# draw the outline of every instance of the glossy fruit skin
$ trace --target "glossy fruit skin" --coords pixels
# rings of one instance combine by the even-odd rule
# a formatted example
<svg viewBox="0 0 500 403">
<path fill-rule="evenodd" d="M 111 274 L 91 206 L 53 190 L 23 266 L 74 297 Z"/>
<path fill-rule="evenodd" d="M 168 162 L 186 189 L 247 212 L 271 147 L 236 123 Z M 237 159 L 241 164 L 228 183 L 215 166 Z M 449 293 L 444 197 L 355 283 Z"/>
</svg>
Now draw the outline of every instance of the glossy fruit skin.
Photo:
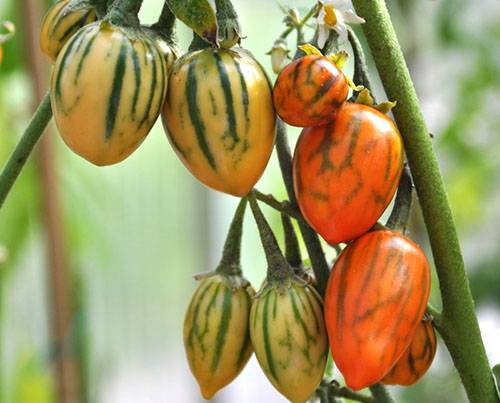
<svg viewBox="0 0 500 403">
<path fill-rule="evenodd" d="M 40 34 L 40 45 L 42 52 L 48 56 L 54 63 L 59 53 L 68 40 L 82 27 L 93 22 L 97 19 L 95 8 L 88 1 L 76 0 L 62 0 L 53 5 L 44 17 Z"/>
<path fill-rule="evenodd" d="M 169 43 L 164 37 L 153 29 L 149 27 L 142 27 L 142 29 L 145 33 L 155 44 L 162 54 L 165 59 L 167 68 L 167 75 L 171 72 L 175 61 L 179 58 L 180 52 L 178 48 L 173 43 Z"/>
<path fill-rule="evenodd" d="M 354 390 L 358 390 L 378 382 L 388 373 L 409 346 L 421 321 L 426 308 L 430 287 L 430 273 L 428 261 L 419 246 L 399 233 L 387 230 L 378 230 L 367 233 L 347 246 L 336 261 L 330 275 L 325 296 L 325 319 L 333 360 L 343 375 L 347 385 Z"/>
<path fill-rule="evenodd" d="M 235 379 L 247 363 L 253 351 L 249 333 L 249 317 L 251 306 L 251 299 L 255 293 L 251 285 L 243 279 L 238 286 L 223 275 L 214 275 L 201 281 L 193 296 L 185 317 L 184 326 L 184 346 L 191 371 L 197 380 L 203 397 L 208 400 L 212 398 L 215 393 Z"/>
<path fill-rule="evenodd" d="M 278 286 L 267 286 L 258 294 L 252 306 L 250 321 L 251 339 L 259 364 L 274 387 L 290 401 L 296 403 L 303 403 L 308 399 L 318 386 L 324 373 L 327 358 L 328 346 L 326 332 L 322 315 L 322 302 L 314 288 L 300 280 L 294 280 L 288 287 Z"/>
<path fill-rule="evenodd" d="M 403 146 L 401 137 L 394 123 L 390 118 L 371 107 L 347 102 L 338 112 L 334 121 L 327 125 L 303 129 L 295 150 L 293 162 L 293 175 L 295 192 L 301 212 L 309 224 L 331 245 L 352 240 L 368 231 L 378 220 L 390 202 L 397 188 L 403 165 Z"/>
<path fill-rule="evenodd" d="M 316 55 L 308 55 L 294 61 L 287 65 L 279 74 L 273 90 L 274 105 L 279 116 L 288 124 L 301 127 L 311 127 L 326 124 L 333 120 L 338 109 L 347 99 L 349 87 L 343 73 L 327 57 Z"/>
<path fill-rule="evenodd" d="M 65 143 L 76 153 L 96 165 L 110 165 L 121 161 L 131 154 L 142 142 L 159 116 L 166 92 L 167 81 L 165 60 L 156 46 L 141 30 L 116 26 L 107 21 L 101 21 L 89 25 L 78 31 L 62 50 L 55 64 L 51 81 L 51 102 L 57 127 Z"/>
<path fill-rule="evenodd" d="M 171 144 L 182 162 L 197 179 L 210 188 L 240 197 L 245 195 L 250 191 L 261 176 L 268 162 L 274 145 L 276 118 L 272 102 L 271 87 L 266 75 L 262 68 L 250 54 L 242 49 L 214 49 L 210 48 L 190 53 L 177 60 L 170 76 L 168 93 L 162 114 L 164 126 Z"/>
<path fill-rule="evenodd" d="M 430 367 L 434 359 L 437 348 L 437 340 L 435 331 L 430 320 L 423 320 L 418 327 L 412 340 L 410 345 L 387 375 L 382 379 L 382 383 L 387 384 L 394 384 L 406 386 L 412 385 L 420 380 Z"/>
</svg>

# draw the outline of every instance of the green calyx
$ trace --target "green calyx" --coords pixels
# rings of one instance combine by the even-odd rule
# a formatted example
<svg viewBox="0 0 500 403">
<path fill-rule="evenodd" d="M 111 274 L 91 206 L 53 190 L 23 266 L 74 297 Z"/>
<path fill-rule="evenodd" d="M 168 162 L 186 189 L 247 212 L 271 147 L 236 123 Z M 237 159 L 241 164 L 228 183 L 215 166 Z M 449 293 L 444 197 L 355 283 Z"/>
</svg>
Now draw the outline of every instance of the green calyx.
<svg viewBox="0 0 500 403">
<path fill-rule="evenodd" d="M 135 28 L 139 28 L 140 24 L 138 14 L 142 4 L 142 0 L 115 0 L 110 7 L 108 12 L 104 18 L 107 21 L 115 25 Z"/>
<path fill-rule="evenodd" d="M 218 28 L 218 44 L 223 48 L 229 48 L 241 43 L 241 28 L 237 14 L 230 0 L 215 0 L 216 8 L 216 13 Z"/>
</svg>

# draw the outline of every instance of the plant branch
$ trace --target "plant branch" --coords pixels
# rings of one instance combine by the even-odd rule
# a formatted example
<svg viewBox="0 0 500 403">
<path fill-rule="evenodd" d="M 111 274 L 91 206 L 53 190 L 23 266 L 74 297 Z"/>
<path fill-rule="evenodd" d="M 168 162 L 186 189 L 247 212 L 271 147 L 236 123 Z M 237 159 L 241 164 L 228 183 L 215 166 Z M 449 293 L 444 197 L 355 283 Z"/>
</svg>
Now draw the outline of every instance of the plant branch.
<svg viewBox="0 0 500 403">
<path fill-rule="evenodd" d="M 372 88 L 371 81 L 369 77 L 367 64 L 363 49 L 361 44 L 352 28 L 348 25 L 348 39 L 351 45 L 353 51 L 354 59 L 354 69 L 353 82 L 357 85 L 361 85 L 370 91 L 371 94 Z"/>
<path fill-rule="evenodd" d="M 175 15 L 171 11 L 167 1 L 165 1 L 164 5 L 161 12 L 160 16 L 157 22 L 150 27 L 162 36 L 169 44 L 176 42 L 175 37 L 175 25 L 176 19 Z"/>
<path fill-rule="evenodd" d="M 405 235 L 407 228 L 413 202 L 413 192 L 414 188 L 410 170 L 408 164 L 405 163 L 398 187 L 393 209 L 389 218 L 386 224 L 386 227 L 401 232 Z"/>
<path fill-rule="evenodd" d="M 43 133 L 52 116 L 52 112 L 49 94 L 46 94 L 32 118 L 27 128 L 13 152 L 9 158 L 0 175 L 0 208 L 1 208 L 8 194 L 16 180 L 39 139 Z"/>
<path fill-rule="evenodd" d="M 274 209 L 289 216 L 298 220 L 304 220 L 299 210 L 293 205 L 288 201 L 280 201 L 276 199 L 273 195 L 269 194 L 265 194 L 256 189 L 255 188 L 252 192 L 256 198 Z"/>
<path fill-rule="evenodd" d="M 366 19 L 363 29 L 369 45 L 387 95 L 392 100 L 397 101 L 397 106 L 392 110 L 404 141 L 407 155 L 426 225 L 437 271 L 441 291 L 443 306 L 441 334 L 460 375 L 470 401 L 474 403 L 499 402 L 492 373 L 487 358 L 474 309 L 474 305 L 465 270 L 464 263 L 454 222 L 437 161 L 415 90 L 385 4 L 384 0 L 353 0 L 358 15 Z"/>
<path fill-rule="evenodd" d="M 384 385 L 378 383 L 372 386 L 371 385 L 370 390 L 373 396 L 376 403 L 395 403 L 395 401 L 389 393 L 387 389 Z"/>
<path fill-rule="evenodd" d="M 309 256 L 318 286 L 318 290 L 321 296 L 324 296 L 329 275 L 329 267 L 327 262 L 318 236 L 304 220 L 298 220 L 299 227 L 303 237 Z M 297 205 L 293 184 L 292 167 L 292 159 L 286 133 L 286 126 L 282 120 L 278 118 L 277 127 L 277 131 L 276 148 L 280 167 L 286 188 L 288 196 L 292 205 Z"/>
<path fill-rule="evenodd" d="M 294 229 L 291 221 L 290 217 L 282 213 L 281 218 L 284 233 L 285 245 L 285 255 L 286 259 L 290 265 L 295 270 L 299 269 L 302 270 L 302 260 L 299 243 Z"/>
</svg>

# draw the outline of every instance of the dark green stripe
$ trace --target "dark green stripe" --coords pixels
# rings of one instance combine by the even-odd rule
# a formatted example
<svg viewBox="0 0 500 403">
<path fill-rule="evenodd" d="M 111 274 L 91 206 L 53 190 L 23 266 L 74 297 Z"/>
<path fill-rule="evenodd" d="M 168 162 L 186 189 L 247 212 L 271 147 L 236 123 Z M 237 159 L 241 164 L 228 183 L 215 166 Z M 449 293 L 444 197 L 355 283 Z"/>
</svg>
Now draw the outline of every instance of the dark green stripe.
<svg viewBox="0 0 500 403">
<path fill-rule="evenodd" d="M 132 117 L 135 117 L 136 109 L 139 93 L 139 92 L 141 85 L 141 70 L 139 58 L 137 54 L 137 51 L 133 48 L 131 53 L 134 71 L 135 81 L 135 87 L 132 105 Z"/>
<path fill-rule="evenodd" d="M 264 347 L 267 361 L 270 373 L 277 382 L 278 378 L 276 371 L 270 343 L 271 343 L 269 332 L 269 297 L 271 293 L 276 292 L 275 290 L 268 292 L 265 298 L 263 310 L 262 326 L 263 334 Z"/>
<path fill-rule="evenodd" d="M 192 122 L 197 138 L 198 144 L 209 164 L 215 172 L 217 170 L 215 160 L 211 152 L 205 136 L 205 128 L 197 102 L 197 92 L 198 88 L 196 76 L 196 67 L 195 63 L 189 63 L 188 72 L 186 83 L 186 92 L 188 104 L 188 108 L 191 122 Z"/>
<path fill-rule="evenodd" d="M 236 118 L 234 108 L 233 93 L 232 95 L 231 85 L 225 65 L 222 60 L 221 57 L 217 51 L 214 51 L 213 55 L 215 59 L 226 103 L 226 112 L 228 124 L 228 131 L 224 135 L 224 137 L 228 136 L 232 138 L 233 142 L 229 149 L 233 149 L 240 140 L 238 136 L 236 122 Z"/>
<path fill-rule="evenodd" d="M 152 103 L 155 95 L 157 83 L 157 60 L 153 55 L 152 60 L 152 78 L 151 82 L 148 102 L 142 120 L 140 121 L 139 128 L 140 128 L 148 121 L 149 113 L 151 109 Z M 145 42 L 147 48 L 147 52 L 151 54 L 151 46 L 149 43 Z"/>
<path fill-rule="evenodd" d="M 79 29 L 85 25 L 88 18 L 92 11 L 92 9 L 89 9 L 85 14 L 72 25 L 66 29 L 58 40 L 60 43 L 64 43 L 69 37 Z"/>
<path fill-rule="evenodd" d="M 250 337 L 250 333 L 248 327 L 247 327 L 244 340 L 237 358 L 236 365 L 238 369 L 244 364 L 245 358 L 246 358 L 248 349 L 251 342 Z M 245 291 L 245 298 L 246 304 L 245 308 L 249 311 L 251 306 L 251 298 Z"/>
<path fill-rule="evenodd" d="M 95 40 L 97 36 L 98 35 L 94 35 L 87 43 L 85 46 L 84 50 L 80 58 L 75 76 L 74 83 L 76 84 L 77 82 L 83 67 L 83 65 L 88 55 Z"/>
<path fill-rule="evenodd" d="M 47 22 L 51 24 L 51 28 L 49 31 L 49 37 L 53 37 L 57 29 L 66 16 L 67 15 L 65 15 L 61 17 L 62 14 L 66 12 L 66 6 L 62 6 L 52 18 Z"/>
<path fill-rule="evenodd" d="M 232 292 L 231 288 L 226 286 L 221 309 L 222 309 L 222 313 L 218 331 L 216 338 L 215 351 L 212 359 L 211 368 L 213 370 L 217 369 L 219 364 L 222 351 L 225 342 L 228 329 L 232 314 Z"/>
<path fill-rule="evenodd" d="M 235 59 L 234 61 L 235 65 L 239 75 L 240 82 L 242 94 L 242 100 L 244 108 L 245 118 L 247 125 L 247 130 L 250 123 L 249 110 L 249 96 L 248 89 L 246 83 L 245 78 L 241 69 L 240 63 L 238 63 Z"/>
<path fill-rule="evenodd" d="M 106 130 L 105 137 L 107 140 L 111 137 L 115 124 L 120 102 L 124 76 L 126 68 L 126 62 L 127 50 L 126 41 L 123 41 L 119 53 L 114 74 L 112 89 L 108 105 L 108 110 L 106 116 Z"/>
<path fill-rule="evenodd" d="M 57 66 L 57 71 L 54 72 L 56 78 L 55 85 L 55 92 L 56 100 L 60 101 L 61 95 L 61 84 L 62 76 L 66 71 L 66 64 L 69 58 L 72 53 L 73 49 L 79 40 L 82 41 L 84 40 L 83 36 L 87 30 L 82 30 L 74 36 L 72 38 L 65 49 L 65 50 L 60 63 Z"/>
<path fill-rule="evenodd" d="M 193 346 L 193 339 L 198 328 L 198 317 L 200 309 L 201 303 L 200 303 L 208 292 L 215 284 L 209 281 L 205 288 L 202 286 L 200 286 L 194 295 L 192 301 L 188 310 L 190 310 L 194 307 L 193 317 L 188 337 L 188 345 L 192 350 Z"/>
<path fill-rule="evenodd" d="M 302 328 L 305 335 L 307 341 L 311 340 L 315 340 L 314 339 L 309 332 L 307 328 L 307 326 L 302 317 L 298 308 L 297 303 L 297 297 L 296 292 L 291 286 L 288 290 L 288 293 L 290 297 L 292 305 L 292 308 L 296 322 L 298 322 Z"/>
</svg>

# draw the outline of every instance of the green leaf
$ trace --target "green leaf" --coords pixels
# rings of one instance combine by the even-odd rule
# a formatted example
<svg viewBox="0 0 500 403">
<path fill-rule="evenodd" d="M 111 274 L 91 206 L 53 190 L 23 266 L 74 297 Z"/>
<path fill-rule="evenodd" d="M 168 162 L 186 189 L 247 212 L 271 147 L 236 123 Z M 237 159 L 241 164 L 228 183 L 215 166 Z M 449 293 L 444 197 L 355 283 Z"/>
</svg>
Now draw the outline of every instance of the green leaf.
<svg viewBox="0 0 500 403">
<path fill-rule="evenodd" d="M 217 44 L 217 23 L 216 14 L 214 8 L 209 0 L 167 0 L 168 5 L 177 18 L 183 22 L 201 37 L 212 44 Z"/>
</svg>

